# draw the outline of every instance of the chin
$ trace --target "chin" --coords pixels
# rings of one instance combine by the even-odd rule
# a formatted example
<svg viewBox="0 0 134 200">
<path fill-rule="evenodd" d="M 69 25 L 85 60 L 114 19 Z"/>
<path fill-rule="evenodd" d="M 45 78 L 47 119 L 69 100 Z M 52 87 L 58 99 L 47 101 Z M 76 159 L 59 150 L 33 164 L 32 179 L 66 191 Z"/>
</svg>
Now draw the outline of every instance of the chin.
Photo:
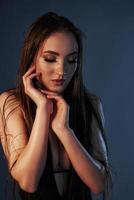
<svg viewBox="0 0 134 200">
<path fill-rule="evenodd" d="M 57 90 L 48 88 L 47 90 L 51 92 L 53 92 L 59 94 L 63 93 L 65 91 L 63 89 Z"/>
</svg>

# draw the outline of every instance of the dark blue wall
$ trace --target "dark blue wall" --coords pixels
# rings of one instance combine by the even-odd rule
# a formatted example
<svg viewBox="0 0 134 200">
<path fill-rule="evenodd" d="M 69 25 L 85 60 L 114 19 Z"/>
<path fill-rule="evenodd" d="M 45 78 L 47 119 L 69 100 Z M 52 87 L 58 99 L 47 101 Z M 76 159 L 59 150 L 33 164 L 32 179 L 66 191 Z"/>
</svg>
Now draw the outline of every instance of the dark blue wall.
<svg viewBox="0 0 134 200">
<path fill-rule="evenodd" d="M 134 55 L 134 1 L 99 1 L 95 0 L 81 1 L 62 1 L 28 0 L 19 1 L 17 0 L 1 0 L 0 3 L 0 91 L 14 86 L 18 67 L 20 50 L 27 27 L 39 16 L 48 11 L 54 11 L 69 18 L 86 33 L 87 38 L 84 42 L 84 65 L 83 74 L 85 83 L 90 90 L 101 97 L 106 120 L 106 130 L 110 148 L 110 160 L 116 173 L 114 190 L 113 191 L 113 200 L 126 200 L 133 199 L 134 193 L 134 175 L 133 171 L 134 167 L 134 147 L 133 119 L 134 103 L 134 93 L 133 89 L 134 79 Z M 0 149 L 0 199 L 4 200 L 3 195 L 3 191 L 7 170 L 3 155 L 2 149 Z"/>
</svg>

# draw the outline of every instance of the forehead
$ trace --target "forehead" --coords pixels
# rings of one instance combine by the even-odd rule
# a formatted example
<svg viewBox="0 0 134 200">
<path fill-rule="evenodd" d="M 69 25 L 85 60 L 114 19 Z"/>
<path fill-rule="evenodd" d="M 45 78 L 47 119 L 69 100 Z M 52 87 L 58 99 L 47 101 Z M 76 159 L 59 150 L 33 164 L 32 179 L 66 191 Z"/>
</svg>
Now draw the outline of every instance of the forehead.
<svg viewBox="0 0 134 200">
<path fill-rule="evenodd" d="M 40 50 L 41 50 L 41 54 L 42 53 L 47 50 L 51 50 L 57 52 L 61 55 L 67 55 L 75 51 L 78 51 L 78 45 L 76 40 L 73 34 L 69 32 L 56 32 L 52 34 L 48 37 L 48 38 L 44 40 L 42 47 Z"/>
</svg>

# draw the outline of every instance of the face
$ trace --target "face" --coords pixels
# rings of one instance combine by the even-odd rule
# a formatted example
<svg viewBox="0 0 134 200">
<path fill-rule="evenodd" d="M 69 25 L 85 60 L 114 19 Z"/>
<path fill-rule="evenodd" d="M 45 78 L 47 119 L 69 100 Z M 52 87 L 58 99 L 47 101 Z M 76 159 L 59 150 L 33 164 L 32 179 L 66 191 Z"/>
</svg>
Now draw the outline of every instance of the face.
<svg viewBox="0 0 134 200">
<path fill-rule="evenodd" d="M 72 34 L 68 32 L 56 32 L 52 34 L 43 42 L 43 44 L 39 50 L 34 63 L 36 67 L 36 72 L 40 72 L 40 76 L 39 80 L 47 90 L 57 93 L 62 93 L 65 89 L 70 81 L 77 68 L 78 54 L 78 46 L 73 34 Z M 54 81 L 54 79 L 64 79 L 65 81 L 61 83 L 59 82 Z"/>
</svg>

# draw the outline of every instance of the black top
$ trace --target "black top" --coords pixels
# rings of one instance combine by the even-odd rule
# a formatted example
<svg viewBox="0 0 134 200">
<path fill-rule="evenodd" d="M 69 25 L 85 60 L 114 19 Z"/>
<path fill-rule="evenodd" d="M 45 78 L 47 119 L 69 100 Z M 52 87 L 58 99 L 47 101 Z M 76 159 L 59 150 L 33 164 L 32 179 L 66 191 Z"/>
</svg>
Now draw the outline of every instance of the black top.
<svg viewBox="0 0 134 200">
<path fill-rule="evenodd" d="M 75 171 L 71 165 L 71 169 L 67 172 L 69 176 L 68 181 L 67 188 L 67 192 L 61 197 L 58 190 L 54 176 L 51 151 L 49 141 L 48 142 L 48 149 L 46 163 L 44 170 L 41 177 L 38 185 L 37 190 L 35 193 L 29 193 L 24 191 L 20 188 L 18 184 L 15 185 L 17 186 L 15 190 L 16 192 L 17 190 L 17 194 L 20 193 L 21 199 L 24 200 L 91 200 L 91 192 L 89 188 L 84 184 Z M 99 129 L 98 130 L 98 125 L 96 119 L 94 115 L 92 115 L 91 131 L 92 135 L 91 140 L 91 145 L 90 143 L 88 151 L 92 156 L 92 152 L 96 157 L 100 156 L 99 152 L 103 152 L 106 162 L 108 161 L 106 147 Z M 102 119 L 103 127 L 104 125 L 104 118 L 102 106 L 100 102 L 98 103 L 100 104 L 95 107 L 99 110 L 97 112 L 99 113 Z M 90 146 L 94 146 L 93 152 Z M 21 200 L 19 199 L 17 198 L 17 200 Z M 15 200 L 15 198 L 12 199 Z"/>
<path fill-rule="evenodd" d="M 44 169 L 43 173 L 40 179 L 36 192 L 32 193 L 30 193 L 23 191 L 18 184 L 16 188 L 17 192 L 17 195 L 18 193 L 22 200 L 91 200 L 91 194 L 89 188 L 88 189 L 85 185 L 74 171 L 74 177 L 78 180 L 80 184 L 76 186 L 75 184 L 71 182 L 71 176 L 72 170 L 74 170 L 71 165 L 71 167 L 70 170 L 54 171 L 53 172 L 52 163 L 52 158 L 49 141 L 48 144 L 48 149 L 47 156 L 46 165 Z M 66 174 L 67 172 L 69 176 L 67 186 L 67 190 L 65 194 L 61 196 L 58 190 L 54 176 L 54 173 L 55 173 L 66 171 Z M 74 189 L 73 196 L 71 191 L 72 190 L 69 190 L 73 187 Z M 84 187 L 84 196 L 82 192 L 83 190 L 83 185 Z M 71 184 L 71 188 L 70 186 Z M 71 193 L 71 197 L 70 195 Z M 18 200 L 17 198 L 16 200 Z"/>
<path fill-rule="evenodd" d="M 71 173 L 71 169 L 69 170 L 65 170 L 53 171 L 52 166 L 52 157 L 50 147 L 49 141 L 48 143 L 48 151 L 47 155 L 46 166 L 45 167 L 42 175 L 37 188 L 37 191 L 33 193 L 29 193 L 24 191 L 19 187 L 18 186 L 18 191 L 22 200 L 56 200 L 67 200 L 68 198 L 68 188 L 67 191 L 62 197 L 60 194 L 58 190 L 54 176 L 54 173 L 58 173 L 62 172 Z M 69 180 L 68 178 L 68 182 L 69 184 Z"/>
</svg>

